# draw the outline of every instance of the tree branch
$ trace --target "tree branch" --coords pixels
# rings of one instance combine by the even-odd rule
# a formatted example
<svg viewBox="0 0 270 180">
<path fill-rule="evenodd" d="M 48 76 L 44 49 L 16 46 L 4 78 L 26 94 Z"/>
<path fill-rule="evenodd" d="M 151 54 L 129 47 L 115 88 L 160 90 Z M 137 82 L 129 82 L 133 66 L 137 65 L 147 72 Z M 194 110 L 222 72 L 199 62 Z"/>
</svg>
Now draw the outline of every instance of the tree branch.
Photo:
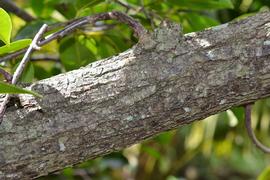
<svg viewBox="0 0 270 180">
<path fill-rule="evenodd" d="M 145 28 L 137 21 L 134 19 L 121 12 L 115 11 L 111 12 L 101 13 L 99 14 L 87 16 L 73 20 L 71 20 L 72 23 L 67 22 L 67 26 L 66 26 L 61 30 L 55 33 L 48 36 L 43 40 L 38 43 L 39 47 L 45 45 L 54 40 L 57 39 L 61 38 L 69 34 L 75 30 L 80 27 L 82 27 L 87 24 L 92 24 L 98 21 L 107 20 L 117 20 L 128 25 L 129 26 L 133 29 L 135 35 L 139 38 L 145 34 L 146 32 Z M 17 57 L 18 56 L 24 54 L 27 50 L 27 48 L 26 48 L 13 53 L 11 53 L 1 58 L 0 59 L 0 63 Z M 50 26 L 48 29 L 51 30 Z"/>
<path fill-rule="evenodd" d="M 17 16 L 24 20 L 24 21 L 29 22 L 35 20 L 35 18 L 33 17 L 25 11 L 16 6 L 17 5 L 12 2 L 13 1 L 7 0 L 0 0 L 0 7 L 4 8 L 5 10 L 15 14 Z"/>
<path fill-rule="evenodd" d="M 115 151 L 119 150 L 162 132 L 199 120 L 232 107 L 250 103 L 270 95 L 270 36 L 270 13 L 262 13 L 238 22 L 234 22 L 196 33 L 191 33 L 184 36 L 180 35 L 180 27 L 171 23 L 165 23 L 153 33 L 141 37 L 138 44 L 132 48 L 114 57 L 95 62 L 83 68 L 36 82 L 29 87 L 43 95 L 44 99 L 36 99 L 29 95 L 19 95 L 22 108 L 9 107 L 4 117 L 4 121 L 0 128 L 0 179 L 27 179 L 41 176 L 68 166 Z"/>
<path fill-rule="evenodd" d="M 38 50 L 41 48 L 37 46 L 37 43 L 45 32 L 48 26 L 45 23 L 40 29 L 38 32 L 35 36 L 33 40 L 27 50 L 15 71 L 11 81 L 11 84 L 16 84 L 21 76 L 30 58 L 31 54 L 33 50 Z M 10 94 L 6 94 L 4 101 L 0 104 L 0 124 L 2 123 L 3 117 L 4 114 L 6 109 L 6 105 L 7 105 L 11 96 Z"/>
<path fill-rule="evenodd" d="M 252 141 L 255 146 L 261 150 L 266 153 L 270 153 L 270 148 L 266 146 L 259 141 L 254 133 L 254 131 L 252 129 L 251 114 L 251 110 L 252 104 L 248 104 L 244 106 L 245 108 L 245 124 L 247 131 L 248 135 Z"/>
</svg>

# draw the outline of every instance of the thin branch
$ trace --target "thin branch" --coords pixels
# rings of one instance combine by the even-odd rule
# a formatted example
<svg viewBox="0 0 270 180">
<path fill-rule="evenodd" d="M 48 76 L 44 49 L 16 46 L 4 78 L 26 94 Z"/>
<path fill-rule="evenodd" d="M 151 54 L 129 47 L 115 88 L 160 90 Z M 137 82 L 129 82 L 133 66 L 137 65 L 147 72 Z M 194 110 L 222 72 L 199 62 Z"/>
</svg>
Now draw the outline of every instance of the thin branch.
<svg viewBox="0 0 270 180">
<path fill-rule="evenodd" d="M 64 22 L 60 22 L 52 24 L 49 26 L 48 26 L 47 30 L 48 32 L 52 30 L 55 30 L 59 28 L 64 28 L 64 27 L 73 23 L 76 21 L 78 21 L 84 17 L 80 17 L 80 18 L 69 20 L 71 21 Z"/>
<path fill-rule="evenodd" d="M 35 50 L 40 50 L 40 47 L 37 45 L 39 40 L 45 32 L 48 26 L 46 25 L 48 24 L 44 24 L 40 29 L 38 32 L 35 36 L 32 42 L 26 52 L 22 60 L 14 73 L 12 81 L 12 84 L 16 84 L 26 66 L 32 51 Z"/>
<path fill-rule="evenodd" d="M 136 8 L 132 6 L 126 2 L 119 0 L 115 0 L 115 4 L 116 3 L 124 7 L 125 9 L 126 7 L 126 12 L 127 12 L 131 9 L 135 10 Z"/>
<path fill-rule="evenodd" d="M 24 49 L 21 49 L 15 52 L 9 54 L 5 56 L 0 58 L 0 63 L 13 59 L 23 54 L 27 51 L 27 48 L 22 48 Z"/>
<path fill-rule="evenodd" d="M 0 74 L 2 74 L 7 82 L 10 83 L 12 79 L 12 75 L 6 71 L 4 69 L 0 68 Z"/>
<path fill-rule="evenodd" d="M 33 55 L 31 58 L 31 61 L 35 61 L 33 62 L 38 61 L 42 61 L 46 60 L 44 61 L 60 62 L 59 56 L 53 55 L 48 55 L 41 54 L 37 55 Z"/>
<path fill-rule="evenodd" d="M 0 0 L 0 7 L 1 7 L 7 11 L 8 11 L 15 14 L 17 16 L 24 20 L 24 21 L 29 22 L 35 20 L 35 18 L 22 9 L 16 6 L 16 4 L 9 0 Z"/>
<path fill-rule="evenodd" d="M 115 0 L 114 2 L 124 7 L 125 9 L 126 7 L 126 12 L 128 12 L 130 10 L 134 10 L 136 13 L 141 12 L 145 13 L 146 17 L 149 18 L 149 16 L 154 17 L 152 18 L 156 18 L 160 20 L 163 20 L 163 18 L 157 13 L 151 10 L 150 11 L 149 9 L 147 13 L 145 9 L 145 5 L 142 7 L 135 7 L 135 5 L 132 5 L 125 2 L 121 0 Z"/>
<path fill-rule="evenodd" d="M 56 39 L 62 38 L 63 37 L 71 33 L 78 28 L 83 26 L 87 24 L 93 24 L 98 21 L 107 20 L 113 20 L 111 19 L 117 20 L 124 23 L 128 25 L 134 30 L 134 34 L 139 38 L 144 35 L 146 31 L 144 27 L 137 21 L 131 17 L 121 12 L 115 11 L 114 12 L 110 12 L 97 14 L 92 16 L 88 16 L 74 20 L 72 20 L 72 23 L 67 25 L 65 28 L 57 32 L 46 37 L 38 43 L 38 46 L 42 46 Z M 16 57 L 20 55 L 25 53 L 27 49 L 26 48 L 10 54 L 1 58 L 0 57 L 0 62 L 3 62 Z"/>
<path fill-rule="evenodd" d="M 144 1 L 142 0 L 140 0 L 140 3 L 142 7 L 141 6 L 141 10 L 144 14 L 147 19 L 150 23 L 153 30 L 155 27 L 155 25 L 153 20 L 150 16 L 150 15 L 145 9 Z"/>
<path fill-rule="evenodd" d="M 48 26 L 45 23 L 40 29 L 36 35 L 35 36 L 32 42 L 26 52 L 22 60 L 14 73 L 11 83 L 12 84 L 16 84 L 24 70 L 30 58 L 31 52 L 33 52 L 33 50 L 38 50 L 41 48 L 37 46 L 38 41 L 40 40 L 42 36 L 45 32 Z M 4 101 L 1 103 L 0 108 L 0 124 L 2 123 L 4 114 L 6 109 L 6 106 L 9 101 L 10 97 L 10 94 L 7 94 L 5 97 Z"/>
<path fill-rule="evenodd" d="M 124 23 L 128 25 L 133 29 L 136 36 L 140 38 L 140 36 L 142 36 L 146 30 L 144 28 L 139 22 L 123 13 L 115 11 L 115 12 L 102 13 L 91 16 L 87 16 L 78 20 L 67 26 L 62 30 L 59 31 L 45 38 L 45 40 L 40 42 L 39 45 L 41 46 L 46 44 L 49 42 L 50 42 L 55 39 L 61 38 L 66 35 L 72 32 L 79 27 L 83 26 L 87 24 L 92 24 L 98 21 L 105 20 L 113 20 L 111 19 L 117 20 Z"/>
<path fill-rule="evenodd" d="M 251 118 L 251 112 L 252 104 L 248 104 L 244 106 L 245 108 L 245 124 L 247 131 L 248 134 L 250 138 L 255 145 L 255 146 L 261 150 L 266 153 L 270 153 L 270 148 L 269 148 L 261 143 L 256 137 L 253 130 L 252 131 Z"/>
</svg>

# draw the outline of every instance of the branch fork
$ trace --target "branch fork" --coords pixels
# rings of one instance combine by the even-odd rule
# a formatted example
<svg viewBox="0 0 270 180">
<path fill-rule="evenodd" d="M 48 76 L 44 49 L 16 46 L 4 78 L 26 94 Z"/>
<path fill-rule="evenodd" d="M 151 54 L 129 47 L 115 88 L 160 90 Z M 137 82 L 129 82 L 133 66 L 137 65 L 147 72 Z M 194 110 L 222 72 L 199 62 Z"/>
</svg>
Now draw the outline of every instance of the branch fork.
<svg viewBox="0 0 270 180">
<path fill-rule="evenodd" d="M 31 54 L 34 50 L 39 50 L 42 48 L 37 45 L 39 40 L 40 40 L 42 36 L 46 31 L 48 27 L 45 23 L 40 29 L 36 35 L 35 36 L 33 40 L 27 50 L 19 65 L 15 71 L 10 83 L 15 85 L 18 81 L 24 70 L 30 58 Z M 5 114 L 6 107 L 8 103 L 11 96 L 10 94 L 6 94 L 6 95 L 3 102 L 0 105 L 0 124 L 2 123 L 4 114 Z"/>
</svg>

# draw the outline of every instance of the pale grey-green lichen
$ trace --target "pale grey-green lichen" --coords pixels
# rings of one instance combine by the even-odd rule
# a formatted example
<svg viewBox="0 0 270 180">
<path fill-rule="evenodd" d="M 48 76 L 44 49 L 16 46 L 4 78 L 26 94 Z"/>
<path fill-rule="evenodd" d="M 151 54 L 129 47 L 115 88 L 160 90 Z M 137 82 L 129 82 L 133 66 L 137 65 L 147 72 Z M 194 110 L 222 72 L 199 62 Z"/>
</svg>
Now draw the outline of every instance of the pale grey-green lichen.
<svg viewBox="0 0 270 180">
<path fill-rule="evenodd" d="M 128 95 L 130 96 L 125 96 L 121 98 L 121 102 L 122 102 L 127 105 L 132 105 L 136 102 L 143 100 L 143 99 L 148 97 L 154 93 L 156 92 L 156 86 L 148 86 L 144 88 L 139 91 L 133 92 L 132 96 Z"/>
<path fill-rule="evenodd" d="M 0 128 L 0 132 L 3 131 L 10 131 L 12 129 L 13 125 L 14 124 L 10 121 L 5 121 L 0 125 L 3 127 Z"/>
<path fill-rule="evenodd" d="M 127 116 L 126 119 L 128 121 L 133 121 L 134 119 L 134 117 L 132 116 Z"/>
<path fill-rule="evenodd" d="M 270 40 L 267 40 L 263 42 L 263 45 L 265 45 L 269 46 L 270 44 Z"/>
<path fill-rule="evenodd" d="M 66 150 L 66 148 L 65 144 L 68 139 L 67 137 L 61 137 L 58 139 L 59 151 L 63 151 L 62 152 Z"/>
<path fill-rule="evenodd" d="M 219 103 L 221 105 L 225 104 L 227 100 L 226 99 L 222 99 Z"/>
<path fill-rule="evenodd" d="M 188 107 L 183 107 L 184 111 L 188 113 L 189 112 L 192 110 Z"/>
<path fill-rule="evenodd" d="M 248 74 L 250 70 L 251 69 L 247 66 L 242 65 L 238 64 L 236 67 L 235 73 L 236 77 L 243 77 L 244 75 L 248 75 Z"/>
<path fill-rule="evenodd" d="M 215 55 L 213 51 L 214 50 L 209 50 L 209 52 L 208 50 L 206 54 L 209 59 L 210 60 L 214 60 L 215 59 Z"/>
</svg>

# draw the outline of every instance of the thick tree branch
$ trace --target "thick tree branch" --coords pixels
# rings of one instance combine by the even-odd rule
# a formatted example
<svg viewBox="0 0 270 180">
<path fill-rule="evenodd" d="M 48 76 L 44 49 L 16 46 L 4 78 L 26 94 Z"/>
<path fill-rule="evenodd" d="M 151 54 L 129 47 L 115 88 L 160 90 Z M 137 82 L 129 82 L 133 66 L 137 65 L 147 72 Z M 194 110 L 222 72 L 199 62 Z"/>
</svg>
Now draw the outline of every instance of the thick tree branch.
<svg viewBox="0 0 270 180">
<path fill-rule="evenodd" d="M 29 95 L 20 95 L 22 108 L 9 107 L 0 128 L 0 179 L 27 179 L 40 176 L 89 159 L 119 150 L 162 132 L 199 120 L 232 107 L 250 103 L 270 95 L 270 13 L 262 13 L 244 20 L 220 26 L 197 33 L 191 33 L 184 36 L 180 35 L 180 27 L 170 23 L 165 23 L 153 33 L 141 37 L 139 43 L 131 49 L 114 57 L 93 63 L 83 68 L 34 83 L 30 88 L 44 95 L 42 101 Z"/>
</svg>

